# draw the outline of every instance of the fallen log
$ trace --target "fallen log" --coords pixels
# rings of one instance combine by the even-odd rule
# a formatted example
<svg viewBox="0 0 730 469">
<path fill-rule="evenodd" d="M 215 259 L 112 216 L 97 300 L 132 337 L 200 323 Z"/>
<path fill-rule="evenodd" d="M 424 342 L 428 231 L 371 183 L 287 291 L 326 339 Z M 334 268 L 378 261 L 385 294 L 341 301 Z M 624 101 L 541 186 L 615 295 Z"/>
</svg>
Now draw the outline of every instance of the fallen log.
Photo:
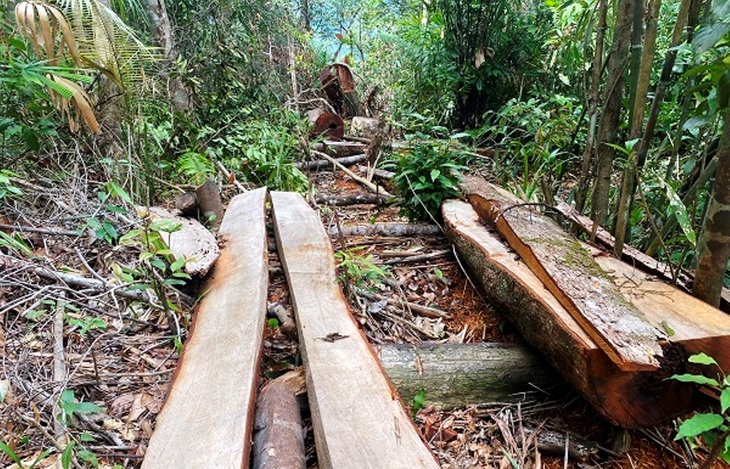
<svg viewBox="0 0 730 469">
<path fill-rule="evenodd" d="M 362 173 L 366 173 L 371 170 L 373 176 L 387 181 L 392 180 L 395 176 L 396 173 L 389 171 L 377 168 L 368 168 L 364 166 L 358 166 L 358 170 Z"/>
<path fill-rule="evenodd" d="M 306 463 L 303 428 L 299 405 L 294 387 L 288 384 L 285 380 L 281 381 L 277 379 L 266 385 L 261 391 L 257 399 L 252 451 L 253 455 L 252 469 L 306 469 Z"/>
<path fill-rule="evenodd" d="M 463 262 L 473 274 L 473 278 L 490 301 L 504 312 L 517 327 L 527 341 L 541 350 L 549 361 L 571 385 L 575 387 L 598 412 L 611 423 L 628 428 L 647 427 L 691 409 L 695 392 L 693 386 L 666 379 L 684 370 L 685 359 L 680 351 L 664 359 L 660 371 L 624 372 L 603 352 L 554 296 L 546 290 L 541 280 L 496 237 L 480 223 L 479 217 L 469 204 L 458 201 L 446 201 L 442 208 L 447 235 L 455 246 Z"/>
<path fill-rule="evenodd" d="M 149 207 L 148 212 L 152 221 L 166 221 L 179 224 L 181 229 L 169 233 L 165 232 L 161 233 L 161 237 L 172 253 L 175 259 L 186 259 L 184 266 L 185 271 L 192 276 L 202 277 L 206 275 L 218 257 L 220 252 L 215 236 L 207 229 L 194 219 L 177 216 L 160 207 Z"/>
<path fill-rule="evenodd" d="M 334 141 L 324 140 L 326 141 L 314 143 L 313 148 L 316 150 L 327 153 L 335 157 L 345 157 L 355 155 L 364 154 L 367 147 L 365 144 L 358 142 Z"/>
<path fill-rule="evenodd" d="M 362 204 L 386 205 L 390 203 L 392 199 L 389 197 L 382 194 L 363 193 L 354 193 L 356 194 L 340 195 L 333 195 L 317 194 L 315 197 L 315 201 L 319 204 L 324 204 L 334 206 L 346 206 Z"/>
<path fill-rule="evenodd" d="M 330 236 L 339 236 L 340 232 L 344 236 L 388 236 L 393 237 L 424 236 L 442 234 L 441 228 L 436 225 L 418 223 L 379 223 L 377 224 L 367 224 L 342 226 L 339 230 L 337 226 L 330 227 L 329 232 Z"/>
<path fill-rule="evenodd" d="M 525 393 L 561 382 L 560 378 L 542 359 L 523 345 L 504 343 L 472 343 L 468 344 L 424 344 L 417 346 L 405 344 L 392 344 L 375 346 L 375 352 L 392 383 L 406 402 L 410 402 L 421 389 L 425 392 L 425 402 L 446 409 L 491 402 L 512 402 L 524 399 Z"/>
<path fill-rule="evenodd" d="M 312 150 L 312 153 L 325 159 L 329 161 L 336 167 L 340 169 L 352 179 L 364 186 L 376 194 L 382 194 L 391 197 L 393 196 L 387 192 L 387 191 L 369 181 L 368 180 L 357 175 L 338 162 L 333 158 L 326 154 L 321 152 L 317 152 L 316 150 Z"/>
<path fill-rule="evenodd" d="M 159 416 L 142 465 L 142 469 L 194 468 L 203 467 L 238 468 L 248 467 L 255 400 L 265 319 L 268 282 L 265 217 L 265 187 L 233 197 L 219 231 L 226 246 L 201 291 L 206 292 L 196 310 L 191 331 L 178 364 L 166 401 Z"/>
<path fill-rule="evenodd" d="M 585 248 L 574 238 L 566 233 L 551 219 L 537 212 L 518 198 L 478 177 L 465 178 L 463 186 L 470 202 L 478 214 L 493 226 L 572 316 L 608 356 L 624 371 L 657 370 L 663 351 L 656 340 L 666 335 L 648 323 L 639 310 L 627 301 Z"/>
<path fill-rule="evenodd" d="M 318 214 L 314 212 L 299 194 L 272 191 L 271 196 L 275 232 L 281 261 L 285 271 L 294 305 L 305 372 L 319 467 L 326 469 L 350 467 L 392 468 L 439 468 L 438 463 L 425 445 L 379 365 L 349 309 L 337 282 L 333 251 Z"/>
<path fill-rule="evenodd" d="M 335 165 L 332 161 L 325 159 L 321 160 L 309 161 L 301 162 L 297 162 L 293 165 L 298 168 L 304 170 L 316 170 L 324 168 L 330 168 Z M 366 160 L 367 156 L 364 154 L 355 154 L 357 155 L 336 158 L 335 161 L 343 166 L 351 166 Z"/>
<path fill-rule="evenodd" d="M 599 226 L 594 228 L 593 221 L 588 217 L 581 215 L 575 208 L 560 200 L 555 209 L 569 220 L 578 228 L 591 237 L 595 228 L 595 240 L 608 250 L 613 250 L 615 239 L 609 232 Z M 621 259 L 637 267 L 646 272 L 657 276 L 671 283 L 675 282 L 672 267 L 652 257 L 629 245 L 625 245 L 622 254 Z M 680 270 L 677 274 L 677 284 L 685 291 L 690 292 L 693 279 L 690 275 Z M 730 288 L 723 288 L 721 309 L 730 314 Z"/>
</svg>

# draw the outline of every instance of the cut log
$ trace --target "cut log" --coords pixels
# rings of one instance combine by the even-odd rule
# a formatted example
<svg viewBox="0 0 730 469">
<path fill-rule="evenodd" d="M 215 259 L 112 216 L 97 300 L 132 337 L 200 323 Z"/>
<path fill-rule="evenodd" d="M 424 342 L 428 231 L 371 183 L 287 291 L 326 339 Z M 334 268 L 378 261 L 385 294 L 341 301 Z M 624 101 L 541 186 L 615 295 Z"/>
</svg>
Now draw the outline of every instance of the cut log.
<svg viewBox="0 0 730 469">
<path fill-rule="evenodd" d="M 224 214 L 224 209 L 216 183 L 213 179 L 208 179 L 204 184 L 197 188 L 196 194 L 200 211 L 201 221 L 206 225 L 212 228 L 219 228 Z"/>
<path fill-rule="evenodd" d="M 388 376 L 404 400 L 410 402 L 420 390 L 425 391 L 425 402 L 447 409 L 483 403 L 516 401 L 524 398 L 524 393 L 534 391 L 538 388 L 561 382 L 554 371 L 539 357 L 524 345 L 502 343 L 476 343 L 472 344 L 425 344 L 418 346 L 403 344 L 376 345 L 375 350 Z"/>
<path fill-rule="evenodd" d="M 316 150 L 327 153 L 335 157 L 344 157 L 362 154 L 364 154 L 367 147 L 366 144 L 359 142 L 335 141 L 324 140 L 326 141 L 314 143 L 313 148 Z"/>
<path fill-rule="evenodd" d="M 162 233 L 162 238 L 172 252 L 175 259 L 187 259 L 184 268 L 188 275 L 202 277 L 206 275 L 220 254 L 216 238 L 211 232 L 195 220 L 178 216 L 160 207 L 150 207 L 148 212 L 152 220 L 168 221 L 181 224 L 181 229 L 170 233 Z"/>
<path fill-rule="evenodd" d="M 647 322 L 640 311 L 625 299 L 612 281 L 577 240 L 563 231 L 553 220 L 537 212 L 509 193 L 477 177 L 465 178 L 464 188 L 472 205 L 478 214 L 494 227 L 580 325 L 623 371 L 656 370 L 663 353 L 657 339 L 666 336 Z"/>
<path fill-rule="evenodd" d="M 340 230 L 335 226 L 329 229 L 330 236 L 339 236 L 341 230 L 342 236 L 379 236 L 400 237 L 437 235 L 442 233 L 441 229 L 436 225 L 417 223 L 379 223 L 375 224 L 367 224 L 342 226 Z"/>
<path fill-rule="evenodd" d="M 352 316 L 337 282 L 333 251 L 319 217 L 299 194 L 272 192 L 271 197 L 275 231 L 281 260 L 286 274 L 295 310 L 305 373 L 319 466 L 324 469 L 349 467 L 368 468 L 439 468 L 438 464 L 423 442 Z"/>
<path fill-rule="evenodd" d="M 314 137 L 326 136 L 328 139 L 335 140 L 341 140 L 344 134 L 344 121 L 338 114 L 332 113 L 323 113 L 317 118 L 314 129 L 312 133 Z"/>
<path fill-rule="evenodd" d="M 315 201 L 319 204 L 323 204 L 335 206 L 346 206 L 362 204 L 386 205 L 390 203 L 391 198 L 382 194 L 364 193 L 354 193 L 356 194 L 340 195 L 333 195 L 317 194 L 315 197 Z"/>
<path fill-rule="evenodd" d="M 332 161 L 324 159 L 325 160 L 320 160 L 300 162 L 295 163 L 295 166 L 300 169 L 307 170 L 316 170 L 326 168 L 331 168 L 336 165 Z M 336 158 L 335 161 L 344 166 L 350 166 L 364 161 L 368 158 L 364 153 L 351 156 Z"/>
<path fill-rule="evenodd" d="M 192 192 L 186 192 L 178 197 L 175 201 L 175 208 L 183 215 L 188 217 L 192 217 L 196 216 L 198 208 L 198 203 L 196 194 Z"/>
<path fill-rule="evenodd" d="M 622 253 L 622 259 L 646 272 L 657 276 L 673 283 L 674 281 L 670 266 L 626 244 Z M 588 217 L 582 215 L 566 202 L 560 201 L 555 208 L 560 213 L 568 219 L 577 227 L 586 234 L 591 235 L 594 228 L 593 221 Z M 596 227 L 595 240 L 608 250 L 612 250 L 615 242 L 614 237 L 602 227 Z M 688 274 L 680 270 L 677 280 L 678 285 L 687 292 L 691 291 L 693 280 Z M 730 314 L 730 289 L 723 287 L 721 309 Z"/>
<path fill-rule="evenodd" d="M 368 171 L 372 171 L 373 176 L 387 181 L 392 180 L 396 173 L 389 171 L 381 169 L 376 168 L 374 169 L 368 168 L 364 166 L 358 166 L 358 170 L 362 173 L 367 173 Z"/>
<path fill-rule="evenodd" d="M 455 244 L 464 264 L 473 272 L 473 277 L 489 300 L 506 314 L 518 328 L 526 340 L 541 350 L 549 361 L 596 409 L 600 414 L 613 424 L 628 428 L 635 428 L 649 426 L 691 409 L 693 403 L 694 387 L 665 378 L 683 371 L 685 360 L 680 351 L 669 360 L 667 356 L 659 371 L 627 372 L 618 368 L 579 325 L 555 297 L 544 286 L 541 280 L 501 242 L 495 234 L 489 232 L 479 221 L 479 217 L 469 204 L 457 201 L 446 201 L 442 208 L 448 237 Z"/>
<path fill-rule="evenodd" d="M 296 390 L 285 381 L 274 380 L 265 386 L 261 391 L 256 403 L 256 413 L 253 443 L 253 469 L 306 469 L 304 438 L 304 433 L 298 400 L 295 395 Z"/>
<path fill-rule="evenodd" d="M 372 137 L 372 135 L 378 131 L 380 124 L 379 119 L 370 117 L 356 116 L 351 119 L 350 131 L 353 136 L 368 137 Z"/>
<path fill-rule="evenodd" d="M 220 230 L 226 246 L 202 290 L 206 292 L 198 306 L 190 336 L 187 340 L 165 403 L 157 421 L 142 467 L 146 469 L 191 468 L 195 467 L 240 468 L 248 467 L 252 425 L 266 309 L 268 279 L 265 220 L 265 187 L 236 197 L 231 200 Z"/>
</svg>

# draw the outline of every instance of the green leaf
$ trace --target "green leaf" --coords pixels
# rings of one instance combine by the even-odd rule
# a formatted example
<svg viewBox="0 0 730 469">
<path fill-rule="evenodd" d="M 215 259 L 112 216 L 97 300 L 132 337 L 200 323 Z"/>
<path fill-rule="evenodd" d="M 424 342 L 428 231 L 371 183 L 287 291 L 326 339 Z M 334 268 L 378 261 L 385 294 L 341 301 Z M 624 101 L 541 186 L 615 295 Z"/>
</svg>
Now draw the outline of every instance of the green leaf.
<svg viewBox="0 0 730 469">
<path fill-rule="evenodd" d="M 722 392 L 720 396 L 721 412 L 724 414 L 730 407 L 730 388 L 727 387 L 722 390 Z"/>
<path fill-rule="evenodd" d="M 424 389 L 420 389 L 416 394 L 413 399 L 413 410 L 414 414 L 423 407 L 423 406 L 425 402 L 426 393 Z"/>
<path fill-rule="evenodd" d="M 2 441 L 0 441 L 0 451 L 1 451 L 6 455 L 15 463 L 20 467 L 22 468 L 23 467 L 22 462 L 18 455 L 6 444 Z"/>
<path fill-rule="evenodd" d="M 718 82 L 717 89 L 717 94 L 718 108 L 721 110 L 727 108 L 730 104 L 730 70 L 726 70 L 720 77 Z"/>
<path fill-rule="evenodd" d="M 278 327 L 279 327 L 279 322 L 277 318 L 271 318 L 267 321 L 268 327 L 274 329 Z"/>
<path fill-rule="evenodd" d="M 441 172 L 440 170 L 436 169 L 432 169 L 430 173 L 431 180 L 434 181 L 440 176 Z"/>
<path fill-rule="evenodd" d="M 690 356 L 688 360 L 690 363 L 706 365 L 718 365 L 718 363 L 711 357 L 704 353 L 701 353 Z"/>
<path fill-rule="evenodd" d="M 86 449 L 81 449 L 83 450 L 78 451 L 77 456 L 83 461 L 90 464 L 95 468 L 99 467 L 99 463 L 96 457 L 90 450 Z"/>
<path fill-rule="evenodd" d="M 723 416 L 718 414 L 710 413 L 708 414 L 697 414 L 680 425 L 675 441 L 684 438 L 688 438 L 700 435 L 705 432 L 717 428 L 723 424 L 724 420 Z"/>
<path fill-rule="evenodd" d="M 73 449 L 76 443 L 72 441 L 65 447 L 63 451 L 61 456 L 62 466 L 63 469 L 69 469 L 71 463 L 71 459 L 73 455 Z"/>
<path fill-rule="evenodd" d="M 77 413 L 82 413 L 84 414 L 101 412 L 104 409 L 99 406 L 90 402 L 80 402 L 76 404 L 74 411 Z"/>
<path fill-rule="evenodd" d="M 719 386 L 717 380 L 702 375 L 686 374 L 680 375 L 674 375 L 670 378 L 683 382 L 689 382 L 698 384 L 702 385 L 706 385 Z"/>
<path fill-rule="evenodd" d="M 687 239 L 693 247 L 696 247 L 696 236 L 690 220 L 690 217 L 684 204 L 672 187 L 663 180 L 659 179 L 659 183 L 664 187 L 671 209 Z"/>
</svg>

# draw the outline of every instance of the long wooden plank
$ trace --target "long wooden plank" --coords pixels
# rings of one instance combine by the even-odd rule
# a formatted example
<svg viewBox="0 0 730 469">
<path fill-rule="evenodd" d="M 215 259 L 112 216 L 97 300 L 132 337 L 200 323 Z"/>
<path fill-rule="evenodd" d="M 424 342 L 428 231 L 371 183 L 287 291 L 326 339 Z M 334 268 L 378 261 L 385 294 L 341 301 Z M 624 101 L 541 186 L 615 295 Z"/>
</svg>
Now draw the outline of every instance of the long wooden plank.
<svg viewBox="0 0 730 469">
<path fill-rule="evenodd" d="M 326 469 L 363 468 L 390 468 L 397 469 L 438 468 L 438 464 L 423 442 L 395 392 L 387 380 L 374 355 L 351 314 L 337 283 L 332 247 L 319 217 L 297 193 L 272 192 L 271 197 L 279 254 L 286 273 L 297 319 L 301 352 L 305 366 L 308 396 L 312 418 L 319 466 Z"/>
<path fill-rule="evenodd" d="M 164 406 L 160 414 L 143 463 L 143 469 L 196 468 L 248 468 L 250 443 L 258 370 L 266 311 L 268 275 L 265 223 L 265 205 L 266 189 L 262 188 L 237 196 L 230 202 L 219 232 L 225 246 L 202 291 L 206 292 L 195 314 L 193 325 Z"/>
<path fill-rule="evenodd" d="M 538 212 L 507 192 L 479 178 L 471 177 L 464 184 L 470 202 L 480 216 L 484 217 L 502 236 L 597 344 L 624 371 L 656 370 L 659 366 L 658 358 L 664 354 L 657 340 L 665 335 L 649 323 L 638 309 L 625 299 L 612 281 L 577 240 L 563 231 L 554 221 Z"/>
<path fill-rule="evenodd" d="M 568 382 L 572 384 L 601 415 L 614 424 L 628 428 L 646 427 L 667 419 L 690 409 L 693 404 L 693 387 L 665 378 L 671 374 L 682 372 L 684 363 L 681 359 L 669 364 L 672 368 L 653 371 L 629 372 L 619 369 L 596 344 L 554 296 L 544 286 L 541 280 L 501 241 L 496 233 L 490 231 L 481 224 L 479 216 L 468 203 L 457 201 L 446 201 L 442 208 L 447 235 L 456 247 L 462 261 L 470 270 L 476 283 L 480 286 L 488 299 L 514 323 L 528 342 L 537 347 Z"/>
</svg>

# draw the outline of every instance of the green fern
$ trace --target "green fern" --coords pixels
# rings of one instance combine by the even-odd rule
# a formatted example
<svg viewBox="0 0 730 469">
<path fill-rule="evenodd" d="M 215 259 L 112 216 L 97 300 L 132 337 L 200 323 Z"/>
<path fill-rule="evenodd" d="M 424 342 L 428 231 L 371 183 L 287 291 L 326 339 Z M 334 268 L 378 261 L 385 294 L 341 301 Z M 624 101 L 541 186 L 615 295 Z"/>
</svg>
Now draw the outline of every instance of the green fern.
<svg viewBox="0 0 730 469">
<path fill-rule="evenodd" d="M 215 170 L 213 164 L 207 156 L 193 151 L 187 151 L 177 160 L 177 166 L 178 172 L 195 184 L 202 184 L 210 176 L 214 174 Z"/>
</svg>

